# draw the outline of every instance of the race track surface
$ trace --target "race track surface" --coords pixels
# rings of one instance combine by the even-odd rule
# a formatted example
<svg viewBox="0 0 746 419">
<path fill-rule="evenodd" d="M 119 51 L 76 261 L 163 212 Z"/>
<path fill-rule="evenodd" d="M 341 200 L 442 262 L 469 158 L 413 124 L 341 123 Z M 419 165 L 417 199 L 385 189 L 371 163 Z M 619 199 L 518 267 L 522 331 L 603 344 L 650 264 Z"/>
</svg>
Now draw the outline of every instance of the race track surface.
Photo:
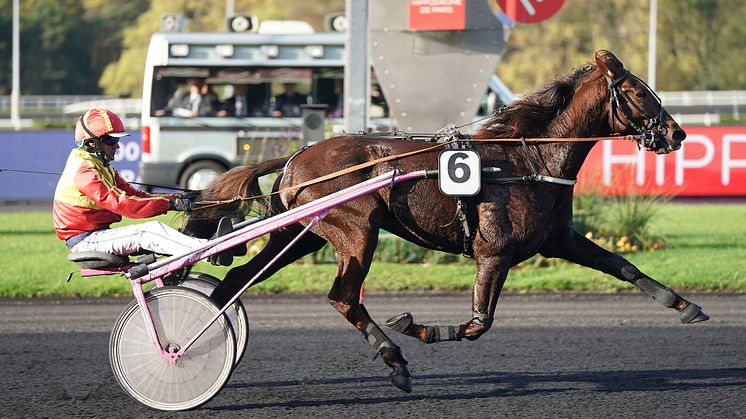
<svg viewBox="0 0 746 419">
<path fill-rule="evenodd" d="M 493 328 L 478 340 L 426 345 L 391 331 L 389 335 L 405 350 L 414 379 L 414 391 L 407 395 L 389 384 L 388 369 L 357 332 L 319 296 L 244 297 L 251 323 L 249 350 L 221 393 L 197 410 L 179 413 L 156 412 L 136 403 L 121 391 L 110 370 L 107 351 L 109 331 L 128 300 L 0 300 L 0 366 L 4 380 L 0 417 L 177 417 L 181 418 L 364 417 L 490 418 L 495 417 L 624 417 L 731 418 L 746 417 L 746 295 L 690 295 L 711 317 L 710 322 L 682 326 L 676 313 L 637 293 L 626 295 L 503 295 Z M 470 294 L 404 294 L 396 295 L 370 294 L 365 297 L 368 310 L 379 323 L 403 311 L 411 311 L 418 322 L 458 324 L 470 318 Z"/>
</svg>

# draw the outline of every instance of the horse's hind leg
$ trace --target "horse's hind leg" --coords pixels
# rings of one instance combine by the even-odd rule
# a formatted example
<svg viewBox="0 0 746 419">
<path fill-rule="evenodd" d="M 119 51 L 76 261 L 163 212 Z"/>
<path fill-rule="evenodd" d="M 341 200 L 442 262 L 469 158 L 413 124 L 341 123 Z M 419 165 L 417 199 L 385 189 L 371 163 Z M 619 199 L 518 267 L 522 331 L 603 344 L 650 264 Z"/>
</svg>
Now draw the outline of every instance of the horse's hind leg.
<svg viewBox="0 0 746 419">
<path fill-rule="evenodd" d="M 218 306 L 223 306 L 250 280 L 262 269 L 293 239 L 300 230 L 291 227 L 270 234 L 268 242 L 259 253 L 245 264 L 231 269 L 221 283 L 213 292 L 211 297 Z M 271 266 L 259 276 L 253 286 L 265 280 L 282 268 L 308 254 L 315 252 L 322 248 L 327 241 L 310 232 L 304 236 Z"/>
<path fill-rule="evenodd" d="M 682 323 L 696 323 L 710 319 L 698 305 L 691 302 L 682 297 L 675 291 L 661 284 L 644 273 L 620 255 L 605 250 L 572 228 L 562 237 L 547 243 L 540 253 L 547 257 L 557 257 L 595 269 L 631 283 L 666 307 L 674 309 L 679 312 Z"/>
<path fill-rule="evenodd" d="M 446 341 L 458 341 L 463 338 L 469 340 L 476 340 L 491 328 L 498 299 L 508 273 L 510 257 L 489 255 L 485 256 L 474 255 L 477 262 L 477 272 L 473 291 L 472 310 L 472 317 L 469 321 L 457 326 L 428 325 L 416 323 L 411 313 L 403 313 L 393 317 L 387 321 L 386 325 L 396 331 L 416 338 L 425 343 L 432 343 Z"/>
<path fill-rule="evenodd" d="M 377 353 L 392 370 L 390 377 L 393 384 L 398 388 L 406 392 L 411 392 L 412 386 L 410 373 L 407 366 L 408 362 L 399 347 L 395 345 L 372 319 L 360 300 L 361 288 L 369 269 L 377 242 L 377 230 L 371 230 L 363 232 L 359 230 L 347 229 L 347 238 L 340 230 L 326 237 L 341 237 L 331 243 L 337 252 L 338 264 L 337 274 L 332 287 L 328 295 L 329 303 L 363 334 L 369 344 L 375 348 Z M 333 227 L 325 225 L 327 229 Z"/>
</svg>

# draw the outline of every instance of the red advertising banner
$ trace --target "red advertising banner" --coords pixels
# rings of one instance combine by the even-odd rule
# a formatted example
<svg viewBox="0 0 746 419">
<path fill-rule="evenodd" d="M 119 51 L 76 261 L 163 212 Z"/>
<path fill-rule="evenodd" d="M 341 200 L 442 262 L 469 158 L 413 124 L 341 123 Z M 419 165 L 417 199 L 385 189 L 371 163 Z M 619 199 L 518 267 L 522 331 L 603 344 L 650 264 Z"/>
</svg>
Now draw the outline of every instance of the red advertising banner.
<svg viewBox="0 0 746 419">
<path fill-rule="evenodd" d="M 639 194 L 663 194 L 677 196 L 719 196 L 746 197 L 746 126 L 721 126 L 715 127 L 693 126 L 683 128 L 688 134 L 680 150 L 664 155 L 658 155 L 644 150 L 638 150 L 634 143 L 619 141 L 606 141 L 597 143 L 591 151 L 579 175 L 579 180 L 576 191 L 581 193 L 591 191 L 612 194 L 634 193 Z"/>
<path fill-rule="evenodd" d="M 409 0 L 409 30 L 461 30 L 465 29 L 465 7 L 466 0 Z"/>
</svg>

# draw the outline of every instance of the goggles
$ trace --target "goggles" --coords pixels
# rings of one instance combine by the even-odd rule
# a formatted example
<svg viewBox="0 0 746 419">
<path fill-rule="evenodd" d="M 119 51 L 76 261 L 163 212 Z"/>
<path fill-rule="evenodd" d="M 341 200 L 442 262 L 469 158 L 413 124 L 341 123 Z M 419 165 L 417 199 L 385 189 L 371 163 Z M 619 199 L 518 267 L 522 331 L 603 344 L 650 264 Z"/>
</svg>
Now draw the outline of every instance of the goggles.
<svg viewBox="0 0 746 419">
<path fill-rule="evenodd" d="M 119 142 L 119 138 L 110 136 L 109 135 L 105 135 L 100 137 L 101 142 L 106 145 L 111 146 L 116 146 Z"/>
</svg>

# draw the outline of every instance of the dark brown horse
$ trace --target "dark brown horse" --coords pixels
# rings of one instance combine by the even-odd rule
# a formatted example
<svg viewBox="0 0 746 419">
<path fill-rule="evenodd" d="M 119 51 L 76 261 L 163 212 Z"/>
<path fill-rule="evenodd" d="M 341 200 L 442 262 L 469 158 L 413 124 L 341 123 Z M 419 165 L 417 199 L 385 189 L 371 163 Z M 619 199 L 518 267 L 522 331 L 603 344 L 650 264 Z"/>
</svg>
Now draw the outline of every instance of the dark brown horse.
<svg viewBox="0 0 746 419">
<path fill-rule="evenodd" d="M 336 207 L 272 268 L 259 278 L 266 279 L 282 267 L 330 242 L 336 251 L 338 267 L 328 298 L 331 305 L 359 330 L 391 369 L 392 384 L 407 392 L 411 391 L 411 376 L 400 348 L 383 332 L 360 303 L 361 288 L 370 266 L 381 228 L 421 246 L 452 253 L 466 253 L 476 261 L 477 271 L 473 290 L 472 317 L 458 326 L 429 326 L 416 323 L 408 312 L 388 320 L 387 326 L 427 343 L 448 340 L 477 339 L 491 327 L 499 295 L 511 267 L 536 254 L 565 259 L 603 272 L 633 284 L 665 306 L 677 310 L 685 324 L 709 319 L 702 309 L 646 275 L 622 257 L 598 246 L 571 227 L 573 188 L 560 180 L 574 180 L 595 141 L 581 142 L 495 143 L 479 139 L 535 137 L 548 138 L 574 138 L 608 136 L 615 134 L 642 134 L 640 144 L 656 154 L 677 150 L 686 135 L 661 104 L 657 95 L 608 51 L 596 52 L 594 61 L 552 81 L 544 88 L 517 100 L 494 115 L 475 135 L 472 141 L 485 166 L 500 166 L 509 177 L 539 174 L 524 181 L 484 183 L 462 212 L 474 234 L 465 247 L 465 230 L 462 222 L 453 222 L 457 212 L 457 199 L 442 195 L 435 180 L 407 181 Z M 290 157 L 234 169 L 214 181 L 202 194 L 203 201 L 258 195 L 257 178 L 283 170 L 273 190 L 280 192 L 271 198 L 271 210 L 274 215 L 396 168 L 408 171 L 436 168 L 439 149 L 388 161 L 302 188 L 291 187 L 345 168 L 382 158 L 432 147 L 433 143 L 373 135 L 348 135 L 327 139 Z M 295 225 L 271 234 L 265 248 L 247 264 L 232 269 L 212 297 L 221 304 L 231 297 L 294 237 L 303 226 Z M 192 217 L 187 228 L 196 234 L 208 235 L 215 228 L 204 221 L 205 215 L 214 219 L 237 209 L 233 206 Z"/>
</svg>

